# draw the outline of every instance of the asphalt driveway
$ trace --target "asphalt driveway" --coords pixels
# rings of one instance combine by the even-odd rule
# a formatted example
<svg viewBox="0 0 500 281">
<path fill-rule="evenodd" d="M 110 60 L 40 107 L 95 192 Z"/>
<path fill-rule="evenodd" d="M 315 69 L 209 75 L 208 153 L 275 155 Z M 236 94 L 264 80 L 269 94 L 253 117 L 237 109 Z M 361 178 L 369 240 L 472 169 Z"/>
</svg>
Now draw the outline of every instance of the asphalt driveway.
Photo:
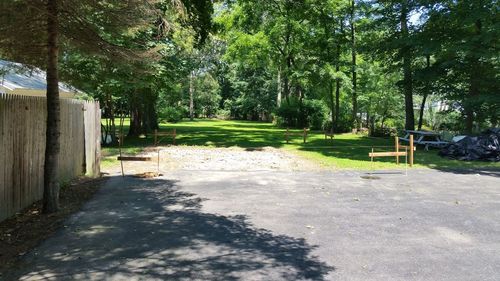
<svg viewBox="0 0 500 281">
<path fill-rule="evenodd" d="M 376 175 L 379 179 L 363 179 L 360 172 L 206 171 L 179 170 L 156 179 L 145 179 L 113 177 L 81 211 L 69 219 L 63 229 L 26 256 L 20 267 L 4 276 L 5 280 L 158 280 L 499 280 L 500 274 L 500 172 L 472 173 L 457 173 L 428 170 L 411 170 L 407 176 L 398 172 L 380 173 Z"/>
</svg>

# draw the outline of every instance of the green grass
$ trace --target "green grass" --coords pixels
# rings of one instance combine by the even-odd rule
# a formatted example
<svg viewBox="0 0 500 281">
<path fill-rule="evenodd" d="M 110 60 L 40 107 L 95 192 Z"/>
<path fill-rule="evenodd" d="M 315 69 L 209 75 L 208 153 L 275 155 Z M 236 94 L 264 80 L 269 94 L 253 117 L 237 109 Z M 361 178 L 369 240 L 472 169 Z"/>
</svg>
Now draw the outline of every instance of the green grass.
<svg viewBox="0 0 500 281">
<path fill-rule="evenodd" d="M 193 121 L 185 121 L 173 124 L 160 124 L 160 131 L 166 131 L 177 128 L 177 145 L 213 147 L 231 147 L 252 148 L 269 146 L 286 150 L 318 163 L 321 165 L 338 169 L 402 169 L 404 165 L 396 165 L 393 157 L 378 158 L 372 163 L 367 155 L 374 146 L 376 151 L 394 151 L 393 139 L 387 138 L 371 138 L 366 136 L 351 134 L 344 134 L 336 135 L 334 140 L 325 140 L 322 132 L 310 132 L 307 143 L 303 145 L 301 136 L 294 136 L 289 144 L 285 143 L 284 134 L 285 130 L 268 123 L 241 121 L 205 120 L 197 120 Z M 415 166 L 421 168 L 451 169 L 464 168 L 500 168 L 500 163 L 468 162 L 446 159 L 437 155 L 437 150 L 424 151 L 423 147 L 418 147 L 415 156 Z M 123 151 L 132 154 L 139 152 L 142 148 L 153 144 L 153 135 L 141 138 L 126 138 Z M 114 163 L 118 152 L 117 148 L 105 148 L 103 163 L 106 165 Z M 168 144 L 172 141 L 167 137 L 161 144 Z M 128 130 L 128 121 L 124 125 L 124 133 Z M 400 157 L 401 161 L 404 164 L 404 157 Z"/>
</svg>

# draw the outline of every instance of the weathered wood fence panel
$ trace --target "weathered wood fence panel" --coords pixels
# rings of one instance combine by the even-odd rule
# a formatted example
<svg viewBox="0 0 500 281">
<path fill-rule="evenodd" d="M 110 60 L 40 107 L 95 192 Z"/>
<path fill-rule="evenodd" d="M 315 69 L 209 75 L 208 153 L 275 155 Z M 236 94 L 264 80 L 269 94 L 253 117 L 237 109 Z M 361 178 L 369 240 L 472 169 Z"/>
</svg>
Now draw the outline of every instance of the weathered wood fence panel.
<svg viewBox="0 0 500 281">
<path fill-rule="evenodd" d="M 46 103 L 45 98 L 0 94 L 0 221 L 11 216 L 36 201 L 40 200 L 43 195 L 43 173 L 45 146 L 46 112 Z M 100 111 L 98 103 L 66 99 L 61 99 L 61 144 L 59 169 L 60 181 L 63 182 L 84 174 L 99 176 L 100 136 L 100 126 L 96 126 L 98 121 L 100 125 Z"/>
<path fill-rule="evenodd" d="M 101 135 L 101 113 L 100 108 L 98 103 L 94 102 L 84 102 L 84 114 L 85 136 L 85 152 L 86 174 L 87 176 L 96 177 L 100 176 L 100 169 Z"/>
</svg>

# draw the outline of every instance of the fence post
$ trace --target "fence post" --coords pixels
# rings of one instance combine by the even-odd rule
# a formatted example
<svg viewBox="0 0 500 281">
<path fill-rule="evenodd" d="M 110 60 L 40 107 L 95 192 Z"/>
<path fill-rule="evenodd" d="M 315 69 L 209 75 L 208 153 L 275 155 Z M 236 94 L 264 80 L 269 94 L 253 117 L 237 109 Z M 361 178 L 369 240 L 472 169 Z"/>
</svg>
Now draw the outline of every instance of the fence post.
<svg viewBox="0 0 500 281">
<path fill-rule="evenodd" d="M 173 145 L 176 145 L 176 128 L 174 128 L 173 131 Z"/>
<path fill-rule="evenodd" d="M 289 138 L 288 140 L 289 134 L 289 129 L 287 126 L 285 136 L 286 141 L 287 145 L 289 142 Z"/>
<path fill-rule="evenodd" d="M 398 136 L 395 136 L 395 147 L 397 155 L 396 156 L 396 164 L 399 165 L 399 154 L 398 156 L 399 150 L 399 140 Z"/>
<path fill-rule="evenodd" d="M 410 167 L 413 167 L 414 161 L 414 137 L 411 133 L 410 138 Z"/>
<path fill-rule="evenodd" d="M 307 128 L 304 128 L 303 137 L 303 141 L 305 145 L 307 138 Z"/>
<path fill-rule="evenodd" d="M 154 146 L 157 146 L 158 142 L 157 144 L 157 134 L 158 132 L 157 131 L 159 130 L 155 129 L 154 132 Z"/>
</svg>

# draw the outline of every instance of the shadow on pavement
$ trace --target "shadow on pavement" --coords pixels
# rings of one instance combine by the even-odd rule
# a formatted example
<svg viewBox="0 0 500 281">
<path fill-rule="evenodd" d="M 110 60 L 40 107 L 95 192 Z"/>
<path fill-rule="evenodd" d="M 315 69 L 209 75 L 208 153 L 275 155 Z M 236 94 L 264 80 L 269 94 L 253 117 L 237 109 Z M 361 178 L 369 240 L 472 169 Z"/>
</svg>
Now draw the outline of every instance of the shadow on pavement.
<svg viewBox="0 0 500 281">
<path fill-rule="evenodd" d="M 201 204 L 203 199 L 179 189 L 173 181 L 156 179 L 152 180 L 144 180 L 132 178 L 113 178 L 83 210 L 67 222 L 67 227 L 32 252 L 28 254 L 17 270 L 10 273 L 8 278 L 18 278 L 22 276 L 39 280 L 75 280 L 108 280 L 128 278 L 171 280 L 189 280 L 193 279 L 212 280 L 264 279 L 271 280 L 281 279 L 290 280 L 304 279 L 323 280 L 326 274 L 335 269 L 310 254 L 315 246 L 308 245 L 304 239 L 274 234 L 268 230 L 256 228 L 243 215 L 227 216 L 201 212 Z"/>
<path fill-rule="evenodd" d="M 500 177 L 500 169 L 453 169 L 439 168 L 435 168 L 433 169 L 439 170 L 443 172 L 458 174 L 463 175 L 476 175 L 485 176 Z"/>
</svg>

